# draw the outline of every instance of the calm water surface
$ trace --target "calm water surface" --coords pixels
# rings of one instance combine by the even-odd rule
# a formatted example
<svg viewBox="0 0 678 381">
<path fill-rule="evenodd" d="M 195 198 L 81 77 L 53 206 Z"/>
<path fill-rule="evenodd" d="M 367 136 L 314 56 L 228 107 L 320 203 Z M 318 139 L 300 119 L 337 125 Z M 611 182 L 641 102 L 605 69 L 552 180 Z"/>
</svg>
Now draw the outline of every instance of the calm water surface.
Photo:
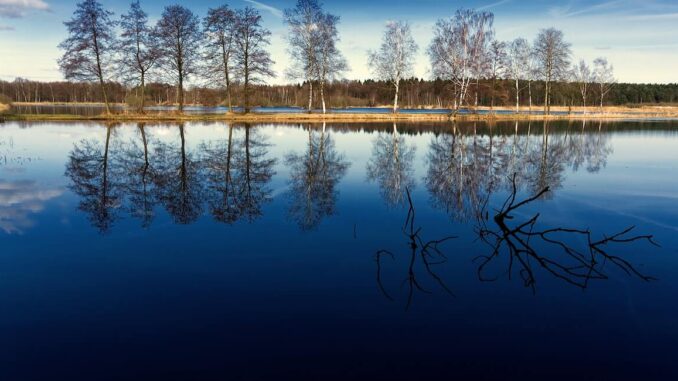
<svg viewBox="0 0 678 381">
<path fill-rule="evenodd" d="M 678 378 L 675 361 L 678 356 L 678 122 L 570 123 L 566 124 L 377 124 L 363 125 L 93 124 L 0 123 L 0 380 L 118 380 L 141 379 L 223 380 L 254 379 L 526 379 L 665 380 Z M 636 229 L 605 244 L 599 242 L 632 226 Z M 629 241 L 638 235 L 651 235 L 659 247 L 644 239 Z M 549 191 L 533 201 L 519 204 L 548 187 Z M 515 202 L 504 204 L 516 184 Z M 513 207 L 505 219 L 493 217 Z"/>
</svg>

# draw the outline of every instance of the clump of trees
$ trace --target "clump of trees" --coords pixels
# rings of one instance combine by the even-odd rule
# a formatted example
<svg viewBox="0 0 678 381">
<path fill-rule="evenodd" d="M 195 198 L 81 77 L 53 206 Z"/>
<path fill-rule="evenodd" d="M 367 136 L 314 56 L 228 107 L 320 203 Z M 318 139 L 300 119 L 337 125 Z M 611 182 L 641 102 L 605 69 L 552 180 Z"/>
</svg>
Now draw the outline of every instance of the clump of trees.
<svg viewBox="0 0 678 381">
<path fill-rule="evenodd" d="M 376 80 L 352 81 L 342 79 L 349 66 L 338 47 L 340 18 L 324 10 L 320 0 L 297 0 L 295 6 L 284 11 L 290 63 L 284 74 L 297 84 L 270 86 L 265 82 L 276 75 L 268 49 L 271 32 L 262 25 L 262 17 L 255 8 L 233 9 L 226 5 L 210 8 L 202 20 L 189 9 L 180 5 L 166 6 L 156 25 L 152 25 L 139 0 L 134 0 L 119 20 L 97 0 L 82 0 L 66 25 L 69 37 L 58 46 L 64 51 L 58 65 L 68 82 L 41 83 L 18 79 L 13 82 L 0 82 L 0 90 L 18 102 L 103 102 L 108 113 L 112 104 L 128 100 L 141 113 L 147 103 L 177 104 L 181 113 L 186 103 L 227 104 L 230 112 L 237 103 L 247 111 L 253 106 L 304 106 L 311 112 L 318 104 L 325 113 L 330 105 L 336 107 L 392 105 L 394 113 L 402 106 L 452 108 L 456 114 L 463 108 L 477 110 L 480 106 L 515 105 L 516 113 L 525 105 L 542 104 L 546 113 L 550 113 L 552 104 L 588 106 L 594 98 L 601 108 L 606 104 L 677 102 L 677 85 L 617 85 L 612 65 L 603 56 L 591 63 L 580 61 L 573 66 L 571 46 L 561 31 L 551 28 L 542 29 L 531 43 L 523 37 L 509 42 L 498 39 L 494 29 L 494 13 L 461 8 L 451 17 L 438 20 L 434 28 L 434 36 L 427 49 L 434 78 L 428 81 L 412 77 L 418 46 L 406 21 L 388 23 L 378 50 L 370 51 L 368 63 Z"/>
</svg>

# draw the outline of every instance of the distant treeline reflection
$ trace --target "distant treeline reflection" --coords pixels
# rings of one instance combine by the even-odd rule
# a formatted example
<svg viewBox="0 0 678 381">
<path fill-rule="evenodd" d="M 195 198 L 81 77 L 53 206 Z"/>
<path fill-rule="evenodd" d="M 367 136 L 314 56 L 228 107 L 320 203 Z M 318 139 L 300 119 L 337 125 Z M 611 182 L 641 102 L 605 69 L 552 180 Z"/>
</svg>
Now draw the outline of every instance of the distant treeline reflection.
<svg viewBox="0 0 678 381">
<path fill-rule="evenodd" d="M 297 125 L 308 132 L 303 148 L 277 159 L 270 154 L 271 143 L 260 127 L 244 124 L 223 125 L 227 128 L 222 139 L 187 144 L 186 125 L 180 124 L 170 130 L 177 134 L 170 142 L 154 137 L 151 126 L 138 123 L 134 137 L 118 137 L 118 126 L 111 124 L 101 130 L 102 138 L 78 141 L 70 153 L 66 167 L 71 190 L 80 197 L 79 207 L 99 231 L 106 232 L 125 214 L 137 219 L 144 228 L 151 225 L 160 206 L 179 224 L 191 224 L 205 214 L 222 223 L 251 222 L 262 216 L 265 207 L 274 197 L 270 184 L 278 165 L 289 167 L 288 190 L 282 195 L 288 205 L 288 217 L 303 230 L 313 230 L 326 218 L 334 215 L 339 194 L 339 185 L 351 165 L 342 152 L 338 151 L 332 135 L 349 127 L 341 125 Z M 512 175 L 519 190 L 533 194 L 548 186 L 554 192 L 562 185 L 566 170 L 597 172 L 604 168 L 612 149 L 607 132 L 611 126 L 601 123 L 555 124 L 539 123 L 520 125 L 451 124 L 432 126 L 434 133 L 424 152 L 418 152 L 403 132 L 422 133 L 412 125 L 368 125 L 360 128 L 374 130 L 371 155 L 366 164 L 367 180 L 377 184 L 384 202 L 390 207 L 406 207 L 407 189 L 415 189 L 420 181 L 428 192 L 432 204 L 455 220 L 469 221 L 481 213 L 483 202 L 496 193 L 510 190 Z M 427 158 L 422 178 L 417 178 L 414 168 L 417 153 Z"/>
</svg>

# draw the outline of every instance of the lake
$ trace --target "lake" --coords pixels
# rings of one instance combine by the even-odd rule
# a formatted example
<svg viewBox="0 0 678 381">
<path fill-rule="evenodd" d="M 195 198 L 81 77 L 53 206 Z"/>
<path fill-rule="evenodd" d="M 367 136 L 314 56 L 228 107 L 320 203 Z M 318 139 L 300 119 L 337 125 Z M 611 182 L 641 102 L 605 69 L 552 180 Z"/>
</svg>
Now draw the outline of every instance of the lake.
<svg viewBox="0 0 678 381">
<path fill-rule="evenodd" d="M 154 124 L 42 123 L 9 122 L 0 125 L 0 380 L 113 380 L 132 379 L 233 380 L 290 379 L 329 380 L 520 379 L 676 380 L 678 351 L 678 122 L 560 122 L 545 123 L 295 124 L 254 125 L 217 123 Z"/>
</svg>

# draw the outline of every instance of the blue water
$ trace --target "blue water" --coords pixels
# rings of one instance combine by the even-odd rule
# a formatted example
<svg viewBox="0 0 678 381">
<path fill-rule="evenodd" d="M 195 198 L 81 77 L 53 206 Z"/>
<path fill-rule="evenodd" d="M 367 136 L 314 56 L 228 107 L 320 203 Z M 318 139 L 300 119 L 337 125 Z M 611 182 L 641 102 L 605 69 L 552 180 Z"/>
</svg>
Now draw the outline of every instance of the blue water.
<svg viewBox="0 0 678 381">
<path fill-rule="evenodd" d="M 665 380 L 677 378 L 678 334 L 676 298 L 678 282 L 678 123 L 656 122 L 494 124 L 232 125 L 221 123 L 156 124 L 34 123 L 0 123 L 0 380 L 257 380 L 261 379 L 332 380 L 518 379 Z M 549 187 L 549 193 L 512 211 L 504 222 L 515 228 L 540 214 L 528 233 L 555 228 L 589 230 L 594 241 L 636 226 L 625 238 L 650 234 L 659 247 L 646 240 L 611 243 L 601 248 L 629 265 L 626 269 L 596 253 L 595 277 L 563 276 L 562 268 L 581 273 L 562 249 L 534 235 L 528 242 L 535 255 L 512 253 L 505 240 L 492 261 L 478 272 L 494 248 L 481 240 L 502 232 L 494 218 L 512 192 L 515 177 L 517 203 Z M 583 235 L 559 232 L 550 237 L 588 255 Z M 414 232 L 417 245 L 413 255 L 410 235 Z"/>
</svg>

